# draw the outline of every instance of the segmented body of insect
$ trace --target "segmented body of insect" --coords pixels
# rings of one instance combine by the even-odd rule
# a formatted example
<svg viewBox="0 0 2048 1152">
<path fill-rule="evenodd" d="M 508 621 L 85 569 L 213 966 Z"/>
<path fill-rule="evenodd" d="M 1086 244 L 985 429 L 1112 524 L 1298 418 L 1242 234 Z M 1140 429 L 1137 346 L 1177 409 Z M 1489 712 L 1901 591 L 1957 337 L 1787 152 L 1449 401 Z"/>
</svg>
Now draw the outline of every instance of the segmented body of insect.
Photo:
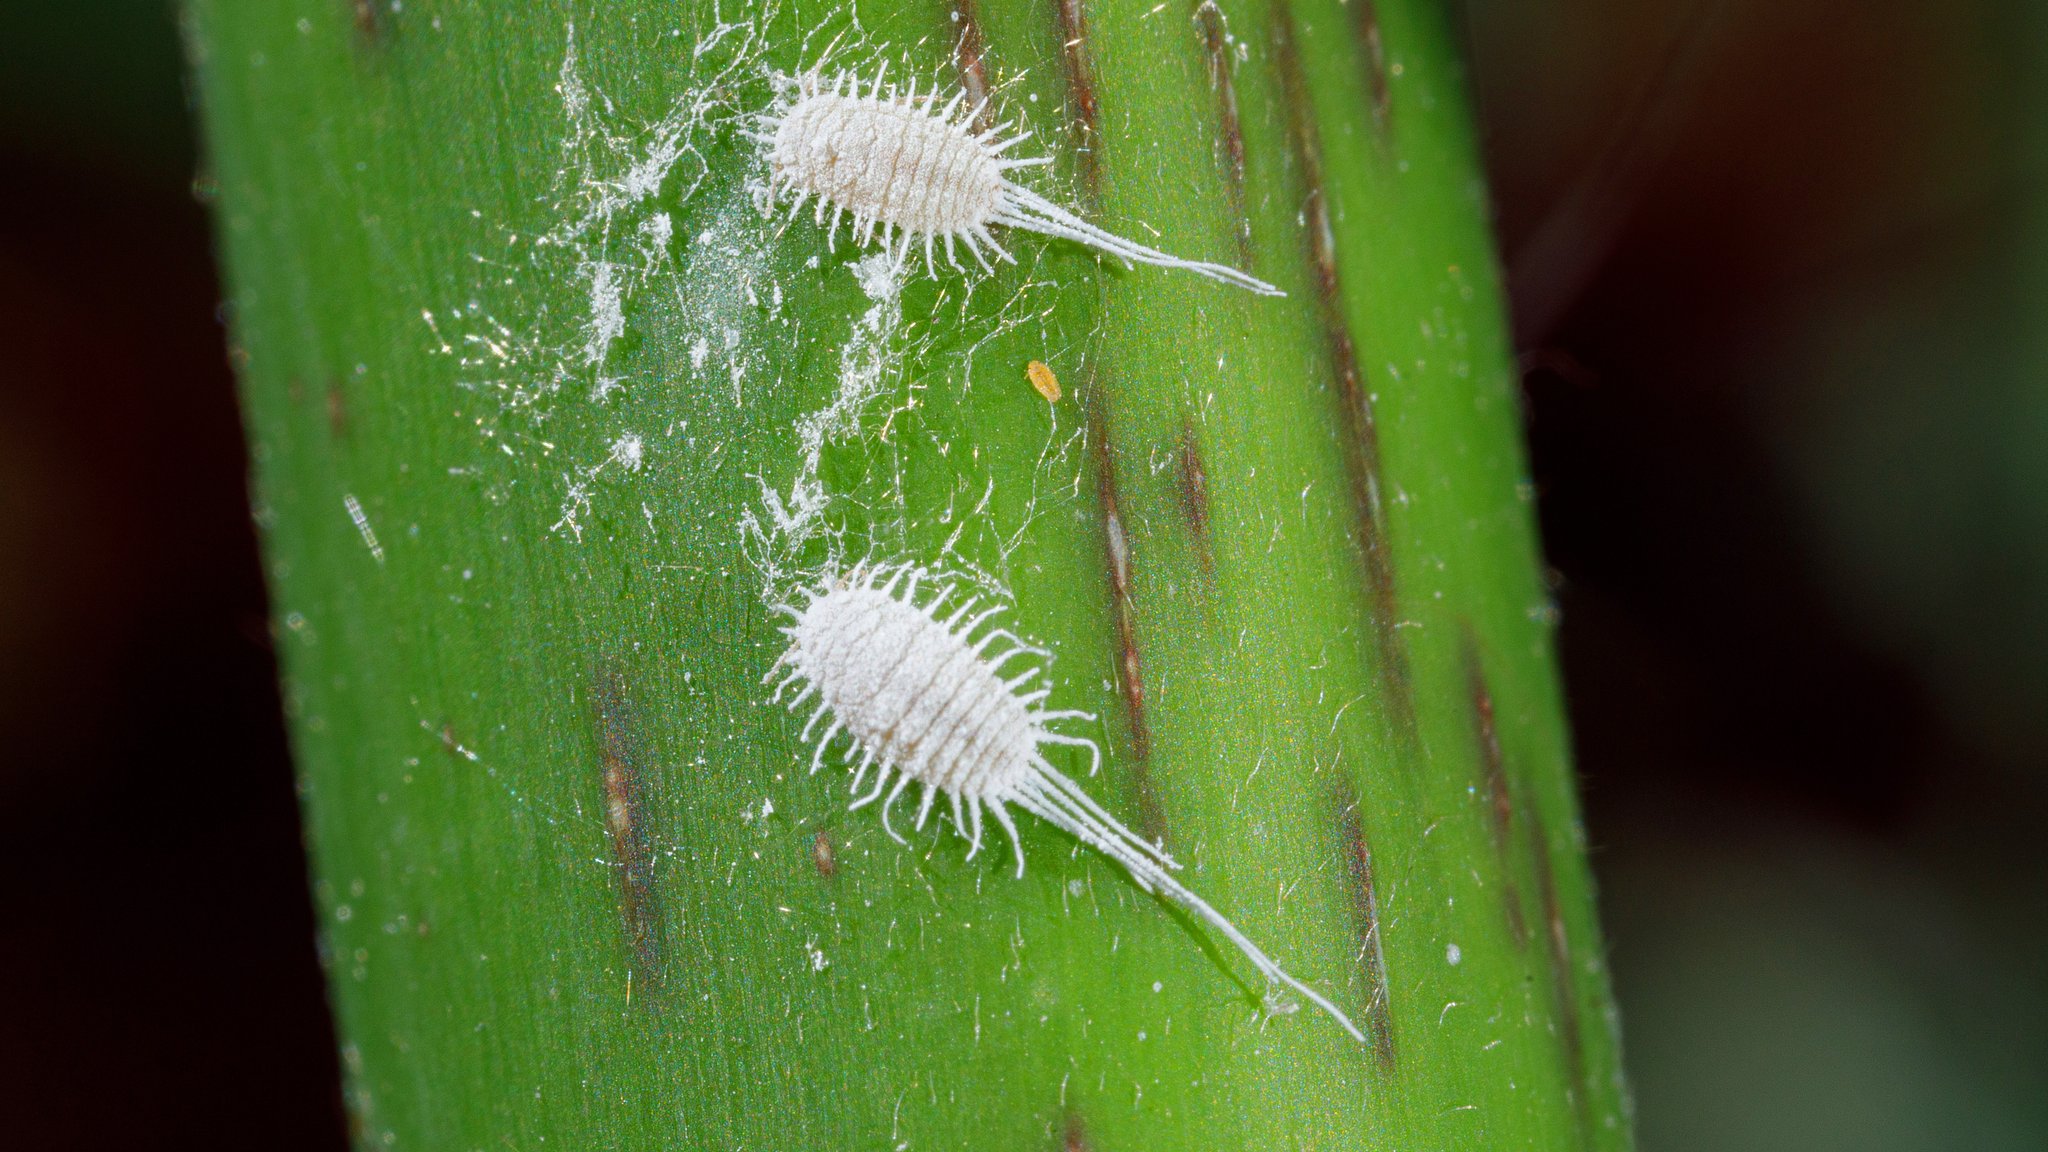
<svg viewBox="0 0 2048 1152">
<path fill-rule="evenodd" d="M 1264 295 L 1285 295 L 1276 287 L 1228 266 L 1182 259 L 1107 232 L 1008 178 L 1012 170 L 1052 163 L 1049 157 L 1017 158 L 1004 154 L 1032 134 L 1005 135 L 1009 124 L 974 130 L 986 101 L 965 110 L 966 92 L 958 90 L 941 108 L 936 85 L 920 96 L 914 79 L 906 89 L 885 82 L 886 63 L 866 85 L 849 71 L 825 75 L 820 67 L 785 79 L 776 104 L 760 117 L 751 136 L 764 147 L 770 204 L 789 196 L 791 220 L 810 201 L 821 226 L 830 210 L 830 242 L 835 240 L 841 216 L 851 216 L 853 236 L 862 246 L 879 236 L 900 269 L 914 246 L 922 246 L 928 273 L 933 272 L 935 245 L 942 240 L 947 261 L 960 270 L 956 243 L 989 271 L 988 253 L 1014 264 L 1014 257 L 997 242 L 989 229 L 1000 225 L 1080 242 L 1124 261 L 1182 269 Z"/>
<path fill-rule="evenodd" d="M 948 800 L 956 829 L 969 840 L 969 859 L 981 849 L 985 810 L 1011 839 L 1020 878 L 1026 861 L 1009 807 L 1034 814 L 1120 864 L 1143 890 L 1160 894 L 1200 917 L 1237 947 L 1272 987 L 1290 987 L 1326 1012 L 1362 1043 L 1362 1032 L 1329 1000 L 1287 973 L 1214 908 L 1171 876 L 1180 866 L 1159 847 L 1136 836 L 1044 757 L 1044 744 L 1085 747 L 1098 768 L 1101 754 L 1092 740 L 1052 731 L 1049 721 L 1094 719 L 1088 712 L 1043 709 L 1050 688 L 1024 689 L 1042 670 L 1035 665 L 1006 678 L 999 671 L 1016 658 L 1048 655 L 1005 628 L 982 628 L 1004 605 L 977 608 L 982 598 L 969 595 L 940 616 L 959 586 L 948 579 L 921 604 L 917 587 L 930 573 L 908 565 L 862 565 L 803 590 L 801 603 L 777 606 L 793 623 L 782 630 L 791 642 L 764 679 L 765 684 L 787 669 L 774 694 L 803 685 L 787 707 L 794 710 L 815 698 L 818 706 L 803 730 L 805 740 L 829 717 L 810 762 L 814 774 L 822 764 L 829 744 L 843 732 L 852 738 L 845 759 L 859 758 L 852 784 L 857 795 L 872 768 L 874 785 L 851 804 L 854 809 L 882 800 L 882 826 L 901 842 L 887 818 L 892 804 L 912 783 L 923 785 L 915 825 L 922 830 L 940 795 Z M 1278 997 L 1268 997 L 1269 1011 L 1293 1010 Z"/>
<path fill-rule="evenodd" d="M 1050 403 L 1057 403 L 1061 397 L 1062 391 L 1056 376 L 1049 366 L 1038 360 L 1030 360 L 1027 366 L 1027 377 L 1036 391 Z"/>
</svg>

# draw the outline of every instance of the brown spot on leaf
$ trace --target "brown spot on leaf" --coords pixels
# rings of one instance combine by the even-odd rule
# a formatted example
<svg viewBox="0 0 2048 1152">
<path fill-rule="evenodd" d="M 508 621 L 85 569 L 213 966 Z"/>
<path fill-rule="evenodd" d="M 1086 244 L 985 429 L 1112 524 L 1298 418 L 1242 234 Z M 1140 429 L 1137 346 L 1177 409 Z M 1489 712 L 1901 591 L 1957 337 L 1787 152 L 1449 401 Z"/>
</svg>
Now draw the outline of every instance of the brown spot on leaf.
<svg viewBox="0 0 2048 1152">
<path fill-rule="evenodd" d="M 1054 0 L 1059 28 L 1062 38 L 1064 68 L 1068 91 L 1068 100 L 1077 165 L 1076 174 L 1082 195 L 1091 205 L 1098 195 L 1100 179 L 1098 148 L 1100 124 L 1099 100 L 1086 35 L 1086 18 L 1082 0 Z"/>
<path fill-rule="evenodd" d="M 1360 935 L 1359 960 L 1366 980 L 1367 994 L 1366 1024 L 1376 1061 L 1384 1072 L 1392 1073 L 1397 1065 L 1397 1049 L 1391 1018 L 1390 996 L 1382 937 L 1382 925 L 1371 849 L 1362 818 L 1360 800 L 1347 782 L 1340 781 L 1336 798 L 1339 827 L 1350 881 L 1351 904 Z"/>
<path fill-rule="evenodd" d="M 1241 119 L 1234 82 L 1235 52 L 1224 15 L 1214 0 L 1201 0 L 1194 11 L 1194 21 L 1204 47 L 1206 66 L 1212 91 L 1216 96 L 1218 112 L 1217 157 L 1222 168 L 1242 268 L 1249 270 L 1255 257 L 1246 203 L 1245 182 L 1246 158 Z"/>
<path fill-rule="evenodd" d="M 1389 715 L 1401 736 L 1411 744 L 1415 738 L 1415 713 L 1405 651 L 1398 632 L 1399 604 L 1386 528 L 1376 418 L 1346 315 L 1321 160 L 1319 129 L 1304 78 L 1290 5 L 1283 0 L 1275 6 L 1274 39 L 1295 158 L 1304 179 L 1306 234 L 1319 319 L 1323 330 L 1341 422 L 1356 534 L 1366 570 L 1375 653 L 1375 671 Z"/>
<path fill-rule="evenodd" d="M 837 875 L 836 853 L 832 839 L 826 831 L 820 830 L 815 835 L 812 847 L 812 862 L 819 875 L 828 879 Z"/>
<path fill-rule="evenodd" d="M 613 665 L 601 664 L 592 676 L 592 695 L 599 738 L 605 823 L 620 881 L 620 909 L 632 964 L 632 980 L 646 989 L 657 989 L 660 973 L 659 952 L 663 936 L 662 913 L 654 882 L 654 860 L 643 800 L 644 759 L 638 732 L 637 716 L 623 675 Z"/>
<path fill-rule="evenodd" d="M 1092 379 L 1087 390 L 1088 428 L 1096 462 L 1098 503 L 1103 517 L 1105 552 L 1112 595 L 1112 610 L 1115 622 L 1117 679 L 1124 700 L 1132 753 L 1132 777 L 1140 811 L 1140 829 L 1151 841 L 1164 842 L 1166 824 L 1148 773 L 1150 745 L 1143 666 L 1135 625 L 1135 610 L 1131 594 L 1132 549 L 1122 516 L 1106 402 Z"/>
</svg>

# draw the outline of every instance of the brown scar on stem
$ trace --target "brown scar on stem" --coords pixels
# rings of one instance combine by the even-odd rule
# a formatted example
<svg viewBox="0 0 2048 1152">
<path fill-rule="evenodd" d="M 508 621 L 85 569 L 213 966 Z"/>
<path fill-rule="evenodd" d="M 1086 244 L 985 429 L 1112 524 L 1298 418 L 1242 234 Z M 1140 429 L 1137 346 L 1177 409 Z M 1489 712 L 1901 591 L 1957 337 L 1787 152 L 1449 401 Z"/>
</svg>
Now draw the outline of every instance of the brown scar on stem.
<svg viewBox="0 0 2048 1152">
<path fill-rule="evenodd" d="M 1195 9 L 1193 18 L 1203 43 L 1210 86 L 1217 99 L 1219 136 L 1218 148 L 1241 266 L 1248 271 L 1255 259 L 1246 202 L 1245 181 L 1246 159 L 1240 112 L 1234 82 L 1235 60 L 1225 17 L 1214 0 L 1201 0 Z"/>
<path fill-rule="evenodd" d="M 1344 449 L 1358 540 L 1366 568 L 1375 654 L 1375 673 L 1390 717 L 1405 743 L 1415 743 L 1415 709 L 1405 650 L 1398 631 L 1399 605 L 1382 496 L 1381 462 L 1375 415 L 1345 311 L 1322 165 L 1319 129 L 1302 70 L 1291 6 L 1282 0 L 1276 4 L 1273 34 L 1295 158 L 1300 168 L 1306 194 L 1303 213 L 1319 321 L 1323 329 L 1340 412 L 1345 425 Z"/>
<path fill-rule="evenodd" d="M 1517 948 L 1526 948 L 1529 932 L 1519 887 L 1515 881 L 1510 857 L 1513 842 L 1515 806 L 1496 723 L 1495 706 L 1485 674 L 1475 633 L 1468 621 L 1461 621 L 1463 662 L 1467 681 L 1467 691 L 1481 763 L 1492 841 L 1501 870 L 1502 899 L 1511 936 Z"/>
<path fill-rule="evenodd" d="M 337 377 L 330 376 L 323 393 L 323 400 L 327 427 L 332 438 L 340 439 L 346 436 L 349 425 L 345 391 L 341 380 Z M 287 397 L 295 407 L 303 404 L 308 396 L 304 379 L 296 375 L 290 378 L 287 387 Z"/>
<path fill-rule="evenodd" d="M 1358 925 L 1361 942 L 1359 960 L 1366 980 L 1368 1001 L 1365 1016 L 1375 1058 L 1382 1071 L 1393 1073 L 1399 1062 L 1391 1017 L 1390 993 L 1382 938 L 1382 927 L 1370 846 L 1361 815 L 1360 800 L 1347 781 L 1340 780 L 1336 796 L 1338 821 L 1350 885 L 1351 906 Z"/>
<path fill-rule="evenodd" d="M 1099 100 L 1086 38 L 1086 19 L 1082 0 L 1053 0 L 1062 41 L 1064 70 L 1068 88 L 1070 120 L 1076 154 L 1077 177 L 1081 192 L 1088 203 L 1094 204 L 1099 191 L 1100 167 L 1096 149 L 1099 138 L 1100 120 Z"/>
<path fill-rule="evenodd" d="M 346 392 L 342 381 L 338 378 L 330 378 L 325 393 L 325 414 L 330 435 L 337 439 L 346 438 L 350 424 Z"/>
<path fill-rule="evenodd" d="M 1141 832 L 1149 839 L 1163 844 L 1166 835 L 1165 820 L 1149 774 L 1150 743 L 1142 660 L 1135 627 L 1135 610 L 1131 595 L 1131 551 L 1129 537 L 1122 517 L 1105 400 L 1091 373 L 1087 407 L 1088 434 L 1097 464 L 1097 493 L 1104 526 L 1105 557 L 1109 575 L 1117 644 L 1116 677 L 1124 700 L 1132 753 L 1131 775 L 1139 806 Z"/>
<path fill-rule="evenodd" d="M 1568 1062 L 1570 1086 L 1582 1144 L 1589 1144 L 1592 1130 L 1591 1097 L 1587 1084 L 1580 1005 L 1573 976 L 1573 960 L 1569 934 L 1557 888 L 1547 826 L 1539 813 L 1525 804 L 1529 822 L 1532 863 L 1537 875 L 1552 982 L 1552 995 L 1559 1040 Z"/>
<path fill-rule="evenodd" d="M 350 12 L 352 23 L 360 40 L 371 46 L 382 45 L 389 31 L 385 0 L 344 0 Z"/>
<path fill-rule="evenodd" d="M 1207 470 L 1196 429 L 1192 420 L 1184 420 L 1178 451 L 1176 489 L 1181 509 L 1187 521 L 1195 546 L 1199 563 L 1205 574 L 1213 576 L 1214 563 L 1212 542 L 1210 536 L 1210 505 Z"/>
<path fill-rule="evenodd" d="M 1061 1152 L 1091 1152 L 1093 1146 L 1088 1142 L 1085 1124 L 1077 1113 L 1070 1111 L 1063 1116 L 1061 1136 Z"/>
<path fill-rule="evenodd" d="M 986 132 L 994 123 L 985 58 L 986 43 L 979 24 L 975 0 L 953 0 L 953 17 L 961 32 L 955 43 L 954 59 L 967 106 L 980 109 L 971 124 L 976 132 Z"/>
<path fill-rule="evenodd" d="M 592 675 L 592 698 L 599 739 L 605 824 L 620 881 L 620 910 L 630 954 L 632 982 L 651 990 L 659 987 L 662 915 L 654 884 L 654 860 L 642 793 L 644 756 L 640 746 L 636 713 L 623 676 L 617 668 L 604 663 Z"/>
<path fill-rule="evenodd" d="M 1351 16 L 1351 26 L 1362 50 L 1357 54 L 1365 71 L 1375 129 L 1383 137 L 1387 133 L 1390 111 L 1390 88 L 1383 41 L 1374 0 L 1345 0 Z"/>
<path fill-rule="evenodd" d="M 835 847 L 827 831 L 821 830 L 816 833 L 813 841 L 811 857 L 814 867 L 820 876 L 828 879 L 836 876 L 837 868 Z"/>
</svg>

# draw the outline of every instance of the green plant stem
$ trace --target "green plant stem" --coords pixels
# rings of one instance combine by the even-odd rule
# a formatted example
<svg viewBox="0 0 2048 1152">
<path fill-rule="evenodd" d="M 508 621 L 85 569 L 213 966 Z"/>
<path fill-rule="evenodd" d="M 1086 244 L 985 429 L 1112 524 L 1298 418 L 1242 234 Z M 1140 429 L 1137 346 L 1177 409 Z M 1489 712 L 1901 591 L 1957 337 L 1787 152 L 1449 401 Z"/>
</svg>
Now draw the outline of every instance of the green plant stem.
<svg viewBox="0 0 2048 1152">
<path fill-rule="evenodd" d="M 482 5 L 190 0 L 190 40 L 205 118 L 281 653 L 352 1115 L 364 1148 L 1628 1148 L 1629 1124 L 1553 666 L 1482 182 L 1444 17 L 1420 0 L 1131 6 L 1004 0 L 864 5 L 839 58 L 990 90 L 1058 164 L 1020 178 L 1107 229 L 1182 256 L 1233 263 L 1290 293 L 1272 300 L 1162 268 L 1116 268 L 1071 242 L 1003 233 L 1019 262 L 988 277 L 912 268 L 893 289 L 809 221 L 764 221 L 749 186 L 761 165 L 742 118 L 849 25 L 845 8 L 710 11 L 708 2 Z M 1025 878 L 936 822 L 901 846 L 846 801 L 843 769 L 807 776 L 810 748 L 760 683 L 783 643 L 769 609 L 807 574 L 868 557 L 933 565 L 1014 594 L 1013 626 L 1051 649 L 1055 706 L 1093 710 L 1106 766 L 1055 757 L 1105 807 L 1179 856 L 1187 885 L 1366 1029 L 1364 1045 L 1315 1012 L 1264 1016 L 1259 981 L 1230 947 L 1053 828 L 1025 821 Z M 1026 380 L 1030 360 L 1049 364 L 1065 394 L 1051 404 Z"/>
</svg>

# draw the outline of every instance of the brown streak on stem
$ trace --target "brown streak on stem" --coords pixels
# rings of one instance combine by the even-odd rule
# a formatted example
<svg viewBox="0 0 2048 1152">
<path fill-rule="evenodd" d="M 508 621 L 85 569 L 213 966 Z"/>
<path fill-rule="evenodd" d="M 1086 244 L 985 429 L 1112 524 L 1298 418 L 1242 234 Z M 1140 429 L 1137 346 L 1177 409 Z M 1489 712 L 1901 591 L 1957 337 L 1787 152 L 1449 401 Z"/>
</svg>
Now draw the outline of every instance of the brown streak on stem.
<svg viewBox="0 0 2048 1152">
<path fill-rule="evenodd" d="M 1375 128 L 1383 137 L 1387 130 L 1390 111 L 1390 90 L 1383 42 L 1374 0 L 1346 0 L 1345 6 L 1350 10 L 1353 30 L 1362 47 L 1359 56 L 1366 73 Z"/>
<path fill-rule="evenodd" d="M 1184 423 L 1178 453 L 1177 493 L 1195 545 L 1199 562 L 1205 574 L 1213 575 L 1214 563 L 1213 548 L 1210 536 L 1210 503 L 1207 472 L 1198 437 L 1192 420 Z"/>
<path fill-rule="evenodd" d="M 975 132 L 984 132 L 993 126 L 994 120 L 985 60 L 985 40 L 979 26 L 976 10 L 976 0 L 953 0 L 954 21 L 959 26 L 960 34 L 955 46 L 955 62 L 968 107 L 979 109 L 971 125 Z"/>
<path fill-rule="evenodd" d="M 1391 1018 L 1390 994 L 1382 938 L 1382 927 L 1370 846 L 1361 815 L 1361 802 L 1348 783 L 1340 779 L 1336 799 L 1339 827 L 1349 874 L 1352 908 L 1358 924 L 1361 942 L 1359 956 L 1366 980 L 1368 1001 L 1365 1016 L 1375 1058 L 1383 1072 L 1393 1074 L 1397 1065 L 1397 1050 Z"/>
<path fill-rule="evenodd" d="M 383 44 L 388 33 L 388 22 L 384 4 L 378 0 L 346 0 L 352 23 L 362 44 L 372 47 L 377 47 Z"/>
<path fill-rule="evenodd" d="M 1581 1145 L 1589 1145 L 1592 1129 L 1591 1094 L 1587 1091 L 1579 999 L 1576 994 L 1570 938 L 1557 888 L 1547 828 L 1540 814 L 1526 805 L 1530 827 L 1531 856 L 1539 887 L 1551 975 L 1555 1017 L 1560 1043 L 1568 1062 L 1570 1090 L 1577 1115 Z"/>
<path fill-rule="evenodd" d="M 1511 936 L 1517 948 L 1525 948 L 1528 942 L 1528 926 L 1518 885 L 1513 878 L 1510 857 L 1513 842 L 1515 806 L 1506 769 L 1505 755 L 1498 737 L 1494 703 L 1481 661 L 1477 639 L 1468 621 L 1462 623 L 1462 656 L 1467 679 L 1468 698 L 1472 712 L 1490 818 L 1491 837 L 1502 872 L 1502 898 Z"/>
<path fill-rule="evenodd" d="M 1097 149 L 1100 121 L 1099 101 L 1086 39 L 1086 20 L 1082 0 L 1054 0 L 1061 35 L 1080 190 L 1088 203 L 1093 204 L 1099 193 L 1100 171 Z"/>
<path fill-rule="evenodd" d="M 1062 1152 L 1092 1152 L 1092 1145 L 1088 1142 L 1085 1124 L 1077 1113 L 1069 1111 L 1065 1115 L 1062 1123 L 1061 1144 Z"/>
<path fill-rule="evenodd" d="M 1245 180 L 1246 158 L 1241 119 L 1234 82 L 1235 59 L 1225 17 L 1214 0 L 1202 0 L 1195 8 L 1194 20 L 1202 39 L 1211 88 L 1217 99 L 1219 135 L 1218 145 L 1241 266 L 1248 270 L 1253 263 L 1254 251 L 1246 203 Z"/>
<path fill-rule="evenodd" d="M 1276 5 L 1273 34 L 1290 124 L 1290 135 L 1305 187 L 1304 215 L 1319 318 L 1324 331 L 1341 415 L 1347 434 L 1344 441 L 1359 543 L 1364 558 L 1371 601 L 1371 623 L 1376 644 L 1376 673 L 1390 718 L 1405 741 L 1415 740 L 1415 714 L 1405 652 L 1397 630 L 1399 607 L 1382 499 L 1381 467 L 1376 419 L 1347 320 L 1322 167 L 1319 130 L 1302 70 L 1290 5 L 1284 0 Z"/>
<path fill-rule="evenodd" d="M 633 982 L 651 990 L 658 987 L 662 918 L 654 883 L 654 864 L 642 795 L 643 768 L 635 713 L 623 675 L 611 665 L 600 665 L 591 679 L 601 759 L 605 823 L 620 878 L 622 920 L 631 953 Z"/>
<path fill-rule="evenodd" d="M 350 424 L 346 393 L 342 383 L 339 379 L 330 379 L 325 394 L 325 410 L 329 432 L 333 438 L 340 439 L 347 437 Z"/>
<path fill-rule="evenodd" d="M 1121 513 L 1106 403 L 1091 378 L 1087 403 L 1089 438 L 1095 448 L 1098 499 L 1103 518 L 1106 559 L 1109 571 L 1118 655 L 1116 667 L 1128 719 L 1133 762 L 1132 775 L 1140 810 L 1140 829 L 1148 839 L 1163 843 L 1166 824 L 1149 776 L 1150 744 L 1142 661 L 1135 626 L 1135 610 L 1131 594 L 1131 547 Z"/>
</svg>

